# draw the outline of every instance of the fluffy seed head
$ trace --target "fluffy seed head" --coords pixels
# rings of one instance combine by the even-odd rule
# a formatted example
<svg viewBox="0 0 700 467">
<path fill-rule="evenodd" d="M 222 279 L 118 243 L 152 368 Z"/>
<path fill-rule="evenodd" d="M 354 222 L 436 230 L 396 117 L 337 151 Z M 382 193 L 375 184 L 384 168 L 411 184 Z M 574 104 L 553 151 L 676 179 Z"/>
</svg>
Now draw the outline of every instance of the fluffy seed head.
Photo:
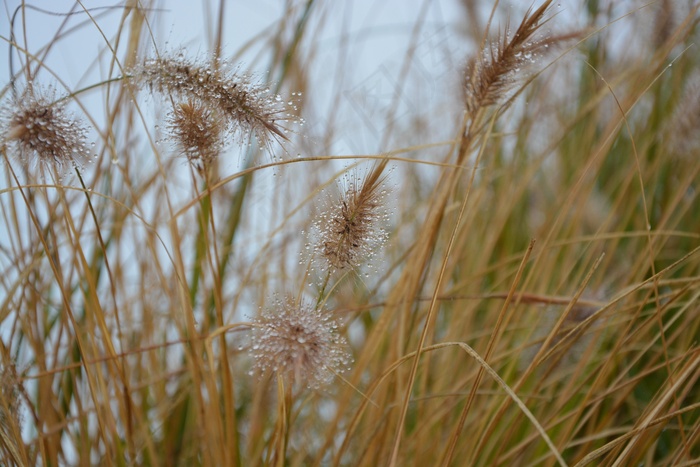
<svg viewBox="0 0 700 467">
<path fill-rule="evenodd" d="M 310 388 L 317 388 L 330 382 L 334 374 L 343 372 L 351 361 L 346 340 L 338 334 L 338 324 L 328 313 L 305 304 L 297 304 L 289 297 L 279 302 L 275 308 L 263 312 L 253 321 L 252 344 L 252 351 L 255 362 L 255 367 L 264 373 L 272 372 L 281 375 L 291 383 L 304 384 Z"/>
<path fill-rule="evenodd" d="M 148 87 L 150 90 L 196 103 L 221 115 L 226 123 L 226 128 L 240 143 L 250 134 L 254 135 L 264 147 L 272 140 L 287 140 L 285 123 L 295 119 L 281 97 L 273 95 L 268 88 L 253 83 L 249 77 L 226 71 L 227 64 L 223 62 L 216 68 L 205 65 L 201 65 L 178 54 L 177 58 L 161 57 L 147 60 L 128 72 L 133 82 L 139 87 Z"/>
<path fill-rule="evenodd" d="M 198 102 L 194 101 L 189 101 L 184 103 L 176 104 L 173 111 L 168 118 L 168 124 L 167 129 L 169 137 L 174 141 L 183 155 L 200 170 L 212 162 L 223 148 L 223 122 L 215 109 L 208 109 Z"/>
<path fill-rule="evenodd" d="M 385 242 L 388 236 L 382 225 L 387 216 L 384 206 L 386 191 L 383 187 L 383 179 L 377 171 L 372 171 L 367 177 L 361 178 L 351 174 L 339 199 L 320 216 L 315 225 L 321 235 L 316 250 L 332 269 L 345 269 L 357 267 L 361 261 L 372 256 L 376 249 Z"/>
<path fill-rule="evenodd" d="M 535 38 L 536 33 L 545 21 L 544 16 L 553 0 L 548 0 L 541 7 L 534 11 L 528 11 L 516 31 L 511 35 L 507 24 L 506 32 L 484 49 L 480 57 L 475 58 L 470 61 L 465 74 L 466 78 L 465 85 L 466 108 L 472 114 L 480 108 L 491 106 L 503 101 L 518 81 L 518 75 L 522 68 L 534 62 L 539 55 L 550 45 L 557 42 L 575 37 L 577 34 L 555 37 Z"/>
<path fill-rule="evenodd" d="M 21 96 L 3 110 L 2 121 L 2 140 L 22 161 L 31 161 L 33 157 L 37 163 L 55 163 L 60 165 L 67 162 L 76 162 L 89 157 L 86 141 L 86 129 L 81 122 L 68 113 L 63 102 L 56 102 L 53 98 L 53 89 L 43 93 L 35 91 L 33 87 L 28 87 Z"/>
</svg>

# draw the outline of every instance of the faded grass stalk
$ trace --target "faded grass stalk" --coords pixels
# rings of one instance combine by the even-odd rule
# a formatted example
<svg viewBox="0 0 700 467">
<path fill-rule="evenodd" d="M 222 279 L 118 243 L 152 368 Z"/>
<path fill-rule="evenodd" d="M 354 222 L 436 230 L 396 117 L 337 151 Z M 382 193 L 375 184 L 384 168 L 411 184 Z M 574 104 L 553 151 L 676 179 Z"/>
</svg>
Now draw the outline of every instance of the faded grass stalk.
<svg viewBox="0 0 700 467">
<path fill-rule="evenodd" d="M 515 33 L 510 37 L 508 24 L 503 35 L 482 51 L 479 57 L 472 60 L 467 68 L 465 87 L 465 104 L 468 120 L 463 123 L 461 140 L 457 152 L 457 165 L 463 164 L 481 135 L 477 132 L 485 129 L 480 124 L 482 110 L 503 100 L 516 83 L 515 77 L 523 65 L 532 63 L 540 52 L 559 39 L 546 38 L 535 40 L 534 35 L 545 22 L 545 15 L 552 1 L 548 0 L 533 12 L 529 9 Z M 393 447 L 390 465 L 397 465 L 400 446 L 410 398 L 418 369 L 419 360 L 436 309 L 434 300 L 429 310 L 418 342 L 416 355 L 409 374 Z M 432 245 L 436 241 L 444 210 L 450 195 L 458 185 L 459 178 L 453 173 L 445 176 L 445 181 L 438 190 L 437 213 L 426 226 L 426 232 L 429 245 L 416 259 L 422 272 L 427 263 Z M 449 464 L 452 458 L 456 441 L 461 432 L 464 421 L 470 408 L 469 402 L 463 410 L 457 426 L 454 430 L 443 459 L 445 464 Z M 451 238 L 448 253 L 467 204 L 483 152 L 483 147 L 478 153 L 458 219 Z M 446 255 L 437 284 L 436 295 L 440 286 L 447 263 Z M 408 290 L 415 290 L 419 276 L 414 273 L 406 278 L 416 284 Z"/>
</svg>

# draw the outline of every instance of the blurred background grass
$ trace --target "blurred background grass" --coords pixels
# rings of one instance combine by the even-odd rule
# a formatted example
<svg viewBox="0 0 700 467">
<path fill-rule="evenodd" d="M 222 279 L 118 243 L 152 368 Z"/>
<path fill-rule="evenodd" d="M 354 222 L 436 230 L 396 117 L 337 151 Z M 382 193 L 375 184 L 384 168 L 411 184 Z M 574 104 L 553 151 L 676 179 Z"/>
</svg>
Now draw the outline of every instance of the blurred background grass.
<svg viewBox="0 0 700 467">
<path fill-rule="evenodd" d="M 496 104 L 465 114 L 466 64 L 501 34 L 509 40 L 530 6 L 467 2 L 382 3 L 274 2 L 253 6 L 211 1 L 190 14 L 191 3 L 129 2 L 105 9 L 71 2 L 49 8 L 60 17 L 25 5 L 6 4 L 2 35 L 12 60 L 1 91 L 5 125 L 14 108 L 13 93 L 32 83 L 55 86 L 71 110 L 90 125 L 95 157 L 77 175 L 21 161 L 4 140 L 0 210 L 0 307 L 3 379 L 0 417 L 4 463 L 24 465 L 557 465 L 694 465 L 700 458 L 698 255 L 700 215 L 697 199 L 700 165 L 697 12 L 694 2 L 552 2 L 534 41 L 567 35 L 512 72 Z M 229 145 L 205 180 L 180 157 L 163 130 L 169 99 L 129 88 L 123 71 L 149 56 L 179 52 L 203 64 L 219 56 L 293 104 L 298 121 L 287 143 Z M 355 361 L 347 372 L 319 391 L 294 386 L 286 396 L 274 379 L 251 373 L 249 320 L 287 292 L 313 299 L 324 293 L 325 307 L 341 321 Z M 322 291 L 323 273 L 313 268 L 314 221 L 337 200 L 336 180 L 388 157 L 387 243 L 369 263 L 333 277 L 331 289 Z"/>
</svg>

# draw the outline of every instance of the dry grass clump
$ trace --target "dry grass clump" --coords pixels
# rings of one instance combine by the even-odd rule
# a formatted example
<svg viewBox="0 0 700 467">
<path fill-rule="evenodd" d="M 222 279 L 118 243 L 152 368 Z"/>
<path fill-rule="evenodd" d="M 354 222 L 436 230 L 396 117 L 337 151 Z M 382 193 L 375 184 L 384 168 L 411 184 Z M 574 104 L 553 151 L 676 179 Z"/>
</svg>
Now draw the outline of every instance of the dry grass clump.
<svg viewBox="0 0 700 467">
<path fill-rule="evenodd" d="M 8 21 L 12 74 L 1 92 L 0 163 L 0 452 L 2 465 L 422 466 L 695 465 L 700 457 L 700 173 L 696 43 L 698 4 L 683 21 L 660 18 L 664 43 L 620 44 L 621 34 L 651 35 L 658 9 L 627 2 L 539 2 L 532 5 L 470 2 L 463 17 L 443 21 L 443 3 L 425 2 L 420 10 L 391 10 L 386 32 L 356 18 L 378 19 L 385 9 L 328 9 L 318 2 L 287 2 L 277 19 L 266 9 L 264 30 L 236 48 L 246 28 L 229 30 L 250 11 L 218 1 L 217 22 L 200 33 L 215 60 L 191 59 L 175 54 L 139 61 L 140 52 L 163 41 L 159 28 L 169 11 L 128 5 L 55 16 L 24 3 Z M 27 166 L 72 164 L 87 157 L 84 126 L 66 110 L 74 98 L 99 138 L 92 163 L 78 168 L 75 187 L 54 176 L 38 184 Z M 62 56 L 81 56 L 74 33 L 91 37 L 85 56 L 100 50 L 87 74 L 62 69 Z M 367 69 L 365 52 L 385 52 L 384 32 L 406 43 L 406 53 L 391 53 L 378 69 Z M 34 13 L 55 22 L 55 36 L 41 46 Z M 59 101 L 39 89 L 49 76 L 72 93 Z M 246 164 L 219 163 L 234 142 Z M 281 142 L 285 157 L 252 163 Z M 8 95 L 22 82 L 34 82 L 15 101 Z M 194 170 L 161 153 L 171 150 L 189 161 Z M 314 124 L 289 130 L 301 115 Z M 304 95 L 295 105 L 277 93 Z M 569 52 L 554 45 L 574 36 Z M 274 76 L 275 86 L 249 76 Z M 458 65 L 475 56 L 466 74 Z M 403 15 L 407 11 L 417 20 L 408 27 Z M 249 62 L 250 72 L 228 66 Z M 457 28 L 470 24 L 469 40 Z M 605 297 L 585 299 L 604 289 Z M 677 6 L 661 0 L 661 10 Z"/>
</svg>

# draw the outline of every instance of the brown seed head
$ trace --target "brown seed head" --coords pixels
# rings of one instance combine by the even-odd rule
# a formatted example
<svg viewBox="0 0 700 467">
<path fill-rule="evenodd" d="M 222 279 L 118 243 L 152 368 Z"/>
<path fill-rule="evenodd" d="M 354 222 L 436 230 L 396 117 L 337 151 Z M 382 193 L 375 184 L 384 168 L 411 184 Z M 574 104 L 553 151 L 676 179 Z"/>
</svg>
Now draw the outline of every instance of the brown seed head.
<svg viewBox="0 0 700 467">
<path fill-rule="evenodd" d="M 472 114 L 480 108 L 491 106 L 503 101 L 514 86 L 518 81 L 518 75 L 523 67 L 530 65 L 551 44 L 577 36 L 579 33 L 556 37 L 535 38 L 536 33 L 545 22 L 545 14 L 553 0 L 547 0 L 541 7 L 534 11 L 528 10 L 517 30 L 511 35 L 508 24 L 506 24 L 505 33 L 500 35 L 495 41 L 485 47 L 480 56 L 470 61 L 465 74 L 466 108 Z"/>
<path fill-rule="evenodd" d="M 287 140 L 284 123 L 294 119 L 280 96 L 273 95 L 268 88 L 254 84 L 248 77 L 225 71 L 227 64 L 222 62 L 217 68 L 205 65 L 200 65 L 181 56 L 176 58 L 162 57 L 147 60 L 128 72 L 135 84 L 140 87 L 146 86 L 150 89 L 166 95 L 181 98 L 199 105 L 221 115 L 226 123 L 226 129 L 234 135 L 240 142 L 251 133 L 265 146 L 273 139 L 278 141 Z"/>
<path fill-rule="evenodd" d="M 35 162 L 62 164 L 68 162 L 78 162 L 90 156 L 86 144 L 86 129 L 80 121 L 69 115 L 63 103 L 54 101 L 50 96 L 53 92 L 40 93 L 29 86 L 25 91 L 13 104 L 13 108 L 3 112 L 2 138 L 9 148 L 13 148 L 18 157 L 25 162 L 35 158 Z"/>
<path fill-rule="evenodd" d="M 178 147 L 181 153 L 194 165 L 199 169 L 203 169 L 215 159 L 223 148 L 223 135 L 224 123 L 215 109 L 208 109 L 198 102 L 194 101 L 189 101 L 184 103 L 177 104 L 168 119 L 168 134 Z"/>
<path fill-rule="evenodd" d="M 359 179 L 352 175 L 339 200 L 326 212 L 321 215 L 317 222 L 317 228 L 320 232 L 320 240 L 316 249 L 332 269 L 344 269 L 356 267 L 363 260 L 371 257 L 377 248 L 387 240 L 387 233 L 381 226 L 387 215 L 383 203 L 386 192 L 383 187 L 383 179 L 376 169 L 363 179 Z"/>
</svg>

